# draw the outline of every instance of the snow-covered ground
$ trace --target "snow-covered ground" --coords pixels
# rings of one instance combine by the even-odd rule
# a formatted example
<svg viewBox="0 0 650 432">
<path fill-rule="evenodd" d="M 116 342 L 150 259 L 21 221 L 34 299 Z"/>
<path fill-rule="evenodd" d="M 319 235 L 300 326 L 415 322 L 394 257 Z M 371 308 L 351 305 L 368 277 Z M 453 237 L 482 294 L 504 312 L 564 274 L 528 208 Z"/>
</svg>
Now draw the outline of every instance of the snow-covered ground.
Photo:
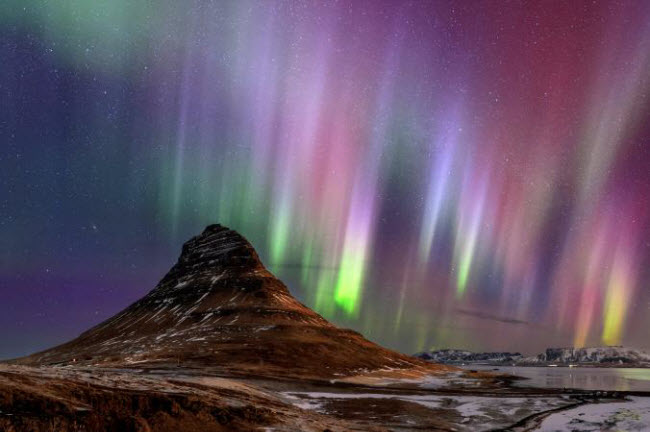
<svg viewBox="0 0 650 432">
<path fill-rule="evenodd" d="M 630 397 L 628 402 L 618 402 L 590 404 L 552 414 L 543 421 L 537 430 L 541 432 L 557 432 L 574 431 L 578 432 L 595 431 L 623 431 L 627 432 L 638 431 L 650 431 L 650 398 L 640 397 Z"/>
<path fill-rule="evenodd" d="M 461 417 L 462 430 L 474 431 L 489 430 L 502 427 L 506 427 L 531 414 L 570 405 L 572 401 L 557 397 L 500 397 L 466 396 L 428 395 L 408 395 L 396 393 L 369 393 L 319 392 L 286 392 L 282 394 L 299 408 L 316 411 L 322 413 L 329 413 L 329 404 L 352 399 L 391 399 L 414 403 L 436 411 L 436 415 L 440 415 L 441 410 L 447 411 L 450 417 Z"/>
</svg>

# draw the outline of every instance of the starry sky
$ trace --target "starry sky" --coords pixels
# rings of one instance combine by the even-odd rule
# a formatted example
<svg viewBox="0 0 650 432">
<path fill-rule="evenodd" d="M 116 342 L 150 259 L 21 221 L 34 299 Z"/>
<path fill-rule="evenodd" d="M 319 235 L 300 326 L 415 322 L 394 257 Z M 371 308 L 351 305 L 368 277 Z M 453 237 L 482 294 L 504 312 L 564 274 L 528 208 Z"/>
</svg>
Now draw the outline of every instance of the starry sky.
<svg viewBox="0 0 650 432">
<path fill-rule="evenodd" d="M 0 358 L 26 354 L 68 340 L 148 293 L 175 261 L 185 240 L 217 221 L 241 232 L 255 245 L 265 263 L 300 300 L 337 324 L 354 328 L 375 341 L 408 353 L 431 348 L 520 351 L 533 354 L 549 346 L 626 345 L 650 349 L 650 1 L 605 1 L 254 1 L 4 0 L 0 12 Z"/>
</svg>

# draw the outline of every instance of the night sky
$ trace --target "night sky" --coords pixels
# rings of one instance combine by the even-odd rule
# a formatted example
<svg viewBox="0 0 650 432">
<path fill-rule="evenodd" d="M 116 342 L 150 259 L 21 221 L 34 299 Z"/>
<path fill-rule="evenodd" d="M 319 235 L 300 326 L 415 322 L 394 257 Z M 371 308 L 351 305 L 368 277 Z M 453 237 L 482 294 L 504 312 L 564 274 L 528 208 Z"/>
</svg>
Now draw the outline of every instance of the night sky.
<svg viewBox="0 0 650 432">
<path fill-rule="evenodd" d="M 336 323 L 354 328 L 377 342 L 409 353 L 434 347 L 537 352 L 549 346 L 622 345 L 650 348 L 650 1 L 441 1 L 431 2 L 331 1 L 50 1 L 4 0 L 0 12 L 0 358 L 25 354 L 68 340 L 146 294 L 175 262 L 183 242 L 212 222 L 238 229 L 258 249 L 264 263 L 306 304 Z"/>
</svg>

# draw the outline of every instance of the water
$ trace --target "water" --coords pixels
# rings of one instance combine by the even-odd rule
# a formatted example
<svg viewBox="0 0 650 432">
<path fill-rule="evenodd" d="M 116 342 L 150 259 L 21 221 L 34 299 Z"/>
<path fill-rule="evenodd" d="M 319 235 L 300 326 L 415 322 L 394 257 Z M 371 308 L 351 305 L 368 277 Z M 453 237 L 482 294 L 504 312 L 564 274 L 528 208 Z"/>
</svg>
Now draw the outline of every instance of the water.
<svg viewBox="0 0 650 432">
<path fill-rule="evenodd" d="M 569 388 L 589 390 L 628 391 L 650 391 L 650 369 L 634 368 L 579 368 L 557 367 L 532 367 L 498 366 L 468 365 L 466 369 L 484 370 L 505 373 L 522 377 L 529 379 L 518 381 L 514 385 L 550 388 Z"/>
</svg>

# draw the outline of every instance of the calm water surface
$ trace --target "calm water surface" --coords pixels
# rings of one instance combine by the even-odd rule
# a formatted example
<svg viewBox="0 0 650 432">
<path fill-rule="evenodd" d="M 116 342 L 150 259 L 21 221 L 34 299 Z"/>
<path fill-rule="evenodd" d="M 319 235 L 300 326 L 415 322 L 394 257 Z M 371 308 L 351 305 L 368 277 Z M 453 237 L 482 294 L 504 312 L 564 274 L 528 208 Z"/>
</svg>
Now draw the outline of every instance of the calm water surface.
<svg viewBox="0 0 650 432">
<path fill-rule="evenodd" d="M 626 391 L 650 391 L 650 369 L 630 368 L 579 368 L 557 367 L 524 367 L 468 365 L 465 369 L 478 369 L 506 373 L 523 377 L 528 379 L 517 381 L 515 385 L 554 388 L 572 388 L 589 390 Z"/>
</svg>

